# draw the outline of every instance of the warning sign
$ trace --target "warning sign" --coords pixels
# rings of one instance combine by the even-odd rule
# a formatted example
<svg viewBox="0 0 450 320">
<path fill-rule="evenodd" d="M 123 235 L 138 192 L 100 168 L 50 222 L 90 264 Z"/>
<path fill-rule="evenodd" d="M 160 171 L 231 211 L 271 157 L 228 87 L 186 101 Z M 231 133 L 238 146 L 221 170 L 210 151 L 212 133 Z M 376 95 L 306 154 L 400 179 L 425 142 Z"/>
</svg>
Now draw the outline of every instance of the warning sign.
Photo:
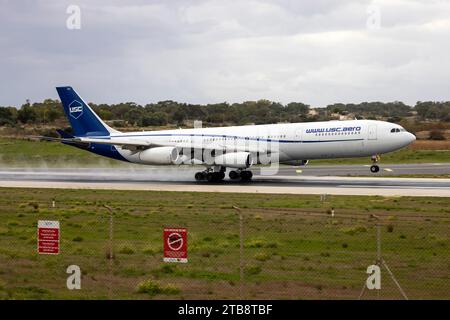
<svg viewBox="0 0 450 320">
<path fill-rule="evenodd" d="M 38 240 L 37 238 L 38 245 L 38 254 L 59 254 L 60 227 L 59 221 L 38 220 Z"/>
<path fill-rule="evenodd" d="M 164 256 L 163 261 L 168 262 L 176 262 L 187 263 L 187 228 L 164 228 L 163 236 L 164 248 Z"/>
</svg>

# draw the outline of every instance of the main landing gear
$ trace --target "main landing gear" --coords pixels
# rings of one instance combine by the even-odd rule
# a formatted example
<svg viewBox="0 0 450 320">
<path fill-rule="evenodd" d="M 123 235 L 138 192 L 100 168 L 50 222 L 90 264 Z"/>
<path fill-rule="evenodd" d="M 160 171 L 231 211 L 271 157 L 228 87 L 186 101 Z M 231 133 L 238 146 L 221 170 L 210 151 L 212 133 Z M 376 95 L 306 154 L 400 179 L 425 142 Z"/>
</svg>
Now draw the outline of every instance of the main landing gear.
<svg viewBox="0 0 450 320">
<path fill-rule="evenodd" d="M 376 173 L 379 172 L 380 168 L 377 164 L 380 160 L 380 156 L 378 155 L 373 155 L 371 158 L 373 164 L 372 165 L 370 168 L 370 170 L 372 173 Z"/>
<path fill-rule="evenodd" d="M 195 178 L 198 182 L 199 181 L 205 180 L 209 182 L 215 182 L 222 181 L 225 177 L 225 173 L 226 167 L 217 166 L 212 168 L 210 167 L 204 170 L 205 171 L 198 172 L 195 174 Z"/>
<path fill-rule="evenodd" d="M 225 172 L 216 172 L 205 170 L 206 171 L 198 172 L 195 175 L 195 179 L 198 181 L 207 180 L 205 181 L 211 182 L 215 182 L 222 181 L 225 177 Z"/>
<path fill-rule="evenodd" d="M 243 170 L 235 171 L 234 170 L 229 172 L 229 178 L 232 180 L 238 180 L 240 177 L 241 181 L 249 181 L 252 179 L 253 175 L 251 171 L 247 170 Z"/>
<path fill-rule="evenodd" d="M 219 171 L 214 171 L 213 169 L 209 168 L 203 171 L 195 173 L 195 177 L 196 181 L 200 181 L 217 182 L 222 181 L 225 177 L 225 167 L 221 167 Z M 250 181 L 253 175 L 251 171 L 247 170 L 233 170 L 229 172 L 229 178 L 232 180 Z"/>
</svg>

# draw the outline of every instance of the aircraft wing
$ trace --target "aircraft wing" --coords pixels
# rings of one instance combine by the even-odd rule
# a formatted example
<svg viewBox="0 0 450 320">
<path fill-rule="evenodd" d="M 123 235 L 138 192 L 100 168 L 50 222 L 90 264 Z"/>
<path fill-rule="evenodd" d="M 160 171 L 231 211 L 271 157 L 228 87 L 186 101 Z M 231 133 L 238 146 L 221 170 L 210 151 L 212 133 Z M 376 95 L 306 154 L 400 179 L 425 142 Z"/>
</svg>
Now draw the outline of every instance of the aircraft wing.
<svg viewBox="0 0 450 320">
<path fill-rule="evenodd" d="M 51 141 L 55 141 L 72 144 L 89 144 L 91 143 L 109 145 L 115 145 L 123 147 L 125 149 L 147 148 L 162 146 L 164 145 L 152 143 L 145 141 L 126 138 L 115 138 L 105 139 L 86 137 L 66 137 L 60 138 L 40 136 L 34 136 L 32 137 L 42 140 Z"/>
<path fill-rule="evenodd" d="M 33 138 L 49 141 L 56 141 L 70 144 L 87 145 L 91 143 L 97 144 L 112 145 L 120 146 L 124 149 L 134 150 L 141 149 L 145 149 L 157 147 L 173 146 L 173 145 L 162 144 L 151 141 L 133 139 L 121 137 L 104 139 L 92 137 L 81 137 L 65 136 L 60 138 L 40 136 L 33 136 Z M 264 153 L 267 149 L 263 146 L 259 146 L 255 144 L 246 145 L 225 145 L 214 143 L 190 143 L 177 143 L 175 147 L 182 149 L 221 150 L 228 152 L 247 152 L 258 153 L 256 152 Z"/>
</svg>

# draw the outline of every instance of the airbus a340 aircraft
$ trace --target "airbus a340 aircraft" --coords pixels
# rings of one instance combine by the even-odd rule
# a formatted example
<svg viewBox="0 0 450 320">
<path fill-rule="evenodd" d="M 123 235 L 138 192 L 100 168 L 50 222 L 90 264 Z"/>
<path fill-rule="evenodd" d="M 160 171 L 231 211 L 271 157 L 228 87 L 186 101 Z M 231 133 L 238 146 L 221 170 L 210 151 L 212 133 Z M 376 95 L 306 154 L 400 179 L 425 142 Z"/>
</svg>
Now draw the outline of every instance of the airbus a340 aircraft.
<svg viewBox="0 0 450 320">
<path fill-rule="evenodd" d="M 267 164 L 282 163 L 294 165 L 306 165 L 310 159 L 357 157 L 367 157 L 378 158 L 379 154 L 388 153 L 402 148 L 415 141 L 415 136 L 396 124 L 381 121 L 361 120 L 259 125 L 184 129 L 122 133 L 110 127 L 101 120 L 83 99 L 70 87 L 56 87 L 65 112 L 73 130 L 73 135 L 58 129 L 61 138 L 47 139 L 56 140 L 106 157 L 129 162 L 150 165 L 164 165 L 193 164 L 204 165 L 206 169 L 195 174 L 195 180 L 219 181 L 225 178 L 225 171 L 230 168 L 229 178 L 233 180 L 240 179 L 246 181 L 251 180 L 253 174 L 249 169 L 256 164 Z M 375 162 L 370 168 L 371 172 L 379 172 L 379 166 Z"/>
</svg>

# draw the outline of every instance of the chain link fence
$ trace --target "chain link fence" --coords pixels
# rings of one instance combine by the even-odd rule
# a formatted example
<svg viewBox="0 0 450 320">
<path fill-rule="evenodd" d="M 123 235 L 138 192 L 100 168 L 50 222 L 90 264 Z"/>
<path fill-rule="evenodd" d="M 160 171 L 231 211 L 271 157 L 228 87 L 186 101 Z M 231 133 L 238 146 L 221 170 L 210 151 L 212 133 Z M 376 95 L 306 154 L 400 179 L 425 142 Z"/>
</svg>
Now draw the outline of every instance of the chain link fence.
<svg viewBox="0 0 450 320">
<path fill-rule="evenodd" d="M 214 207 L 186 202 L 177 202 L 177 194 L 173 192 L 166 202 L 157 199 L 150 207 L 147 199 L 136 198 L 124 203 L 119 199 L 106 202 L 95 200 L 95 195 L 87 199 L 70 200 L 70 192 L 57 199 L 55 207 L 52 201 L 32 200 L 26 197 L 15 199 L 4 197 L 0 200 L 0 298 L 5 299 L 402 299 L 448 299 L 450 290 L 449 220 L 448 213 L 417 214 L 393 210 L 375 213 L 335 207 L 330 196 L 308 196 L 309 208 L 285 207 L 264 206 L 264 196 L 257 207 L 234 206 L 232 199 Z M 185 227 L 188 231 L 188 263 L 163 263 L 163 227 Z M 37 220 L 60 221 L 60 253 L 56 255 L 38 255 L 37 250 Z M 81 271 L 81 288 L 69 290 L 72 272 L 67 273 L 68 266 L 77 265 Z M 370 288 L 370 276 L 374 284 L 380 276 L 381 289 Z M 369 266 L 380 266 L 379 274 L 367 271 Z M 39 191 L 42 198 L 52 198 L 50 191 Z M 208 195 L 202 194 L 206 203 Z"/>
</svg>

